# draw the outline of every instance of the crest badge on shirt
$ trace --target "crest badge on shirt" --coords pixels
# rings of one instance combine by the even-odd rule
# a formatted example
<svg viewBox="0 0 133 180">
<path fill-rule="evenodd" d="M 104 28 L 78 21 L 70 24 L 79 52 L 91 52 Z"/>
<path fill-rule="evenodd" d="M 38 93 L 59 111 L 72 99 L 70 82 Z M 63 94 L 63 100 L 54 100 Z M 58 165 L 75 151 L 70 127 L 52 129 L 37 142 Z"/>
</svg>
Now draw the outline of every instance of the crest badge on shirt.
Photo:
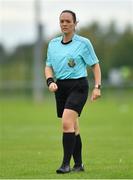
<svg viewBox="0 0 133 180">
<path fill-rule="evenodd" d="M 70 58 L 72 59 L 68 59 L 68 66 L 73 68 L 76 64 L 74 60 L 75 59 Z"/>
</svg>

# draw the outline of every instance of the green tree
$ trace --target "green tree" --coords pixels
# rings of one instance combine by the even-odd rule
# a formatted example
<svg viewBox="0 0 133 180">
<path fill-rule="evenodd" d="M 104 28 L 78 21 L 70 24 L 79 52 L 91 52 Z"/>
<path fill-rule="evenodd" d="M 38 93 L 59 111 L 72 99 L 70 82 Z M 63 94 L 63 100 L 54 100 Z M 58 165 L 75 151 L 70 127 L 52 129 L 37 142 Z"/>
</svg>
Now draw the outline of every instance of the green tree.
<svg viewBox="0 0 133 180">
<path fill-rule="evenodd" d="M 131 26 L 127 27 L 121 36 L 120 40 L 117 42 L 113 49 L 112 61 L 112 65 L 115 67 L 128 66 L 133 68 L 133 32 L 131 27 L 129 27 Z"/>
</svg>

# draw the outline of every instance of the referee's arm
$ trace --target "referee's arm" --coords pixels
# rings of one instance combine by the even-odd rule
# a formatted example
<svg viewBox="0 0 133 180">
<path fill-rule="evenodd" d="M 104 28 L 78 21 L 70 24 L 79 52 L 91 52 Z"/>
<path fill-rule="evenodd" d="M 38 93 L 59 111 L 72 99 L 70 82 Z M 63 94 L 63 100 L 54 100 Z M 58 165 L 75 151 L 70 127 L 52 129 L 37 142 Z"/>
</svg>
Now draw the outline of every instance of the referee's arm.
<svg viewBox="0 0 133 180">
<path fill-rule="evenodd" d="M 52 67 L 46 66 L 44 70 L 44 72 L 46 79 L 51 78 L 53 78 L 53 72 Z"/>
<path fill-rule="evenodd" d="M 50 91 L 53 92 L 57 91 L 58 87 L 56 83 L 54 82 L 53 75 L 53 71 L 52 67 L 46 66 L 44 70 L 44 74 L 46 78 L 47 84 Z"/>
<path fill-rule="evenodd" d="M 101 71 L 99 63 L 95 64 L 92 66 L 92 69 L 94 76 L 95 85 L 93 89 L 91 97 L 91 101 L 93 101 L 100 97 L 101 95 L 101 89 L 100 91 L 101 83 Z"/>
<path fill-rule="evenodd" d="M 96 64 L 92 66 L 92 70 L 94 75 L 95 87 L 97 85 L 101 85 L 101 71 L 99 63 Z"/>
</svg>

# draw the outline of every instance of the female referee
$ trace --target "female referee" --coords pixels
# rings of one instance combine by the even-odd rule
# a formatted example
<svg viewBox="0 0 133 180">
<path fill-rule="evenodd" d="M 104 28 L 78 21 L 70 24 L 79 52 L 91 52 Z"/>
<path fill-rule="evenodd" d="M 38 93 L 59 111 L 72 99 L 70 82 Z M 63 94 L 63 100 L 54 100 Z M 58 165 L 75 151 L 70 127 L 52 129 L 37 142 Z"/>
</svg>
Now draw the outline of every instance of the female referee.
<svg viewBox="0 0 133 180">
<path fill-rule="evenodd" d="M 75 34 L 75 28 L 77 24 L 76 15 L 73 11 L 65 10 L 61 12 L 59 19 L 60 21 L 60 27 L 62 32 L 62 36 L 55 38 L 51 40 L 48 47 L 46 64 L 45 69 L 45 75 L 48 87 L 50 91 L 55 93 L 56 104 L 57 108 L 57 116 L 62 119 L 62 129 L 63 133 L 62 137 L 63 151 L 63 158 L 61 166 L 55 172 L 61 174 L 67 173 L 71 171 L 75 171 L 77 172 L 84 171 L 84 167 L 82 161 L 82 143 L 80 135 L 79 128 L 78 117 L 80 116 L 88 96 L 88 87 L 89 89 L 87 78 L 87 66 L 91 66 L 93 71 L 95 84 L 92 93 L 91 98 L 92 102 L 101 96 L 100 88 L 101 84 L 101 73 L 98 59 L 93 49 L 91 42 L 87 39 L 81 36 Z M 75 162 L 74 166 L 71 170 L 70 165 L 70 161 L 72 155 Z M 55 77 L 56 81 L 53 81 Z"/>
</svg>

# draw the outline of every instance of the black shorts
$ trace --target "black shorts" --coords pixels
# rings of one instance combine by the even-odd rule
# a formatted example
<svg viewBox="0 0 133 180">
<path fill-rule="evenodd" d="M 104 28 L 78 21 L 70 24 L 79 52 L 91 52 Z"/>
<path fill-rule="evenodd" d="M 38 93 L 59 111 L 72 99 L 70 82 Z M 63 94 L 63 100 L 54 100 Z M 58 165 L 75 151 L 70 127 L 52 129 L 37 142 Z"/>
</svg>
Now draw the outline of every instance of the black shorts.
<svg viewBox="0 0 133 180">
<path fill-rule="evenodd" d="M 58 117 L 62 117 L 64 109 L 71 109 L 77 112 L 79 117 L 85 104 L 88 96 L 88 92 L 89 88 L 88 81 L 86 77 L 82 77 L 84 78 L 74 79 L 57 80 L 56 82 L 58 86 L 58 90 L 55 93 L 56 102 L 57 110 L 57 115 Z"/>
</svg>

